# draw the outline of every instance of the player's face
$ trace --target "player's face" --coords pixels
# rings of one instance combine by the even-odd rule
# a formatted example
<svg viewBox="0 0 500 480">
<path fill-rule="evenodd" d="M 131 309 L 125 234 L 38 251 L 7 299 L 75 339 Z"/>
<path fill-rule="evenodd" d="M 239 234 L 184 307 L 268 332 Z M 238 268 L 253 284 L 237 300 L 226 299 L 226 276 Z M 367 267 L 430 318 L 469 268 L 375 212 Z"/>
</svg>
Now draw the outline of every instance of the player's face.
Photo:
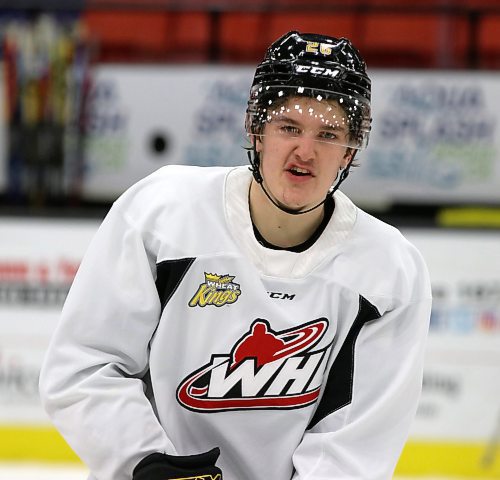
<svg viewBox="0 0 500 480">
<path fill-rule="evenodd" d="M 329 189 L 335 181 L 339 168 L 347 165 L 351 157 L 348 148 L 348 127 L 343 110 L 337 102 L 321 102 L 307 97 L 292 97 L 272 113 L 270 121 L 265 126 L 261 136 L 257 137 L 256 148 L 261 158 L 261 172 L 269 192 L 279 203 L 291 209 L 302 210 L 313 206 L 323 201 Z"/>
</svg>

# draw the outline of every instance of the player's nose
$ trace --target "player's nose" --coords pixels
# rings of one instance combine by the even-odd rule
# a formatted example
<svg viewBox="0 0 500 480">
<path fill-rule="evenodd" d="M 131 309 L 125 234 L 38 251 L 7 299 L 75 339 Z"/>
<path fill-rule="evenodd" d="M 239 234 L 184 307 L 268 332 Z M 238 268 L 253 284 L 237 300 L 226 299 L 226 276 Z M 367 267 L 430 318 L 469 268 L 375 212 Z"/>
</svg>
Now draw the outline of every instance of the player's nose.
<svg viewBox="0 0 500 480">
<path fill-rule="evenodd" d="M 311 135 L 302 135 L 297 137 L 296 144 L 294 151 L 295 154 L 300 160 L 305 162 L 310 161 L 314 158 L 315 154 L 316 143 L 314 139 Z"/>
</svg>

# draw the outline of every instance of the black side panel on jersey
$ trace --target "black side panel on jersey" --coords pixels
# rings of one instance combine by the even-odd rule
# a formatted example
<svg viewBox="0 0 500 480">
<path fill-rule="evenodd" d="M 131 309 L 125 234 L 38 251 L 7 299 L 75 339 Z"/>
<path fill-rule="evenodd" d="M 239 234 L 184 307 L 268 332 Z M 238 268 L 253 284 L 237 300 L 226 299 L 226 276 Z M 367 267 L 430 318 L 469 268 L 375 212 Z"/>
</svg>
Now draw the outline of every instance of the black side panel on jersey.
<svg viewBox="0 0 500 480">
<path fill-rule="evenodd" d="M 161 310 L 162 312 L 168 302 L 180 284 L 185 275 L 193 263 L 196 258 L 181 258 L 183 259 L 167 260 L 161 262 L 156 265 L 157 273 L 156 286 L 161 303 Z"/>
<path fill-rule="evenodd" d="M 325 388 L 324 393 L 314 414 L 307 428 L 310 429 L 330 414 L 339 409 L 351 403 L 352 399 L 353 378 L 354 372 L 354 363 L 355 343 L 363 325 L 381 316 L 376 307 L 363 297 L 359 296 L 359 309 L 355 320 L 329 372 Z"/>
</svg>

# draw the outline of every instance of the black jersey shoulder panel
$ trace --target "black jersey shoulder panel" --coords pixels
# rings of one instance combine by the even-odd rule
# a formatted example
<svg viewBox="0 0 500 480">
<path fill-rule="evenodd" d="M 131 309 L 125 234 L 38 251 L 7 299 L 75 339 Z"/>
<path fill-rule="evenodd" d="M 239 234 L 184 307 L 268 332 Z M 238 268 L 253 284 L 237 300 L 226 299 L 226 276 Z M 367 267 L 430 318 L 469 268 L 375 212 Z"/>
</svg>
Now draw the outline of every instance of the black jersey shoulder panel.
<svg viewBox="0 0 500 480">
<path fill-rule="evenodd" d="M 195 258 L 190 257 L 186 258 L 167 260 L 161 262 L 156 265 L 157 275 L 156 282 L 156 286 L 161 303 L 161 311 L 163 311 L 166 305 L 182 281 L 184 277 L 195 260 Z"/>
</svg>

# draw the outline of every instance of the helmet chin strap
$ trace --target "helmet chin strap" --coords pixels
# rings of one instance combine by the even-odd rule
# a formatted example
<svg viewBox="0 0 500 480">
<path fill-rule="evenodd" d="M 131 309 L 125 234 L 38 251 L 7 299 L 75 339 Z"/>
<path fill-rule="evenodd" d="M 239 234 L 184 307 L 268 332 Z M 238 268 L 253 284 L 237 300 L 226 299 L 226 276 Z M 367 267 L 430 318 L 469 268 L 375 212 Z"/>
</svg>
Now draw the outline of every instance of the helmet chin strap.
<svg viewBox="0 0 500 480">
<path fill-rule="evenodd" d="M 330 187 L 325 197 L 321 202 L 310 208 L 305 210 L 294 210 L 278 203 L 269 193 L 264 186 L 264 179 L 260 171 L 260 165 L 259 154 L 253 145 L 253 156 L 250 150 L 247 153 L 251 167 L 249 168 L 252 173 L 255 180 L 260 186 L 265 195 L 274 206 L 285 213 L 292 215 L 300 215 L 308 213 L 316 209 L 321 206 L 327 201 L 328 197 L 333 196 L 334 192 L 338 189 L 340 185 L 349 174 L 350 162 L 346 168 L 340 168 L 337 175 L 337 182 Z"/>
</svg>

